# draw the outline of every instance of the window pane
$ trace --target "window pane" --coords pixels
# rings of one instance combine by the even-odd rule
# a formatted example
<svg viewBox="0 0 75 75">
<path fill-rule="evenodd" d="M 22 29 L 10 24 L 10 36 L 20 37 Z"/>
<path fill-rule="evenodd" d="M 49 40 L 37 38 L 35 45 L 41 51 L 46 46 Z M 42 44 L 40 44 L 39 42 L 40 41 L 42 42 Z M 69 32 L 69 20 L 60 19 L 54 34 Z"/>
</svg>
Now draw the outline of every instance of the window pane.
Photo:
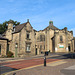
<svg viewBox="0 0 75 75">
<path fill-rule="evenodd" d="M 27 34 L 27 38 L 29 38 L 29 34 Z"/>
<path fill-rule="evenodd" d="M 26 46 L 26 50 L 29 51 L 30 51 L 30 44 L 27 44 Z"/>
<path fill-rule="evenodd" d="M 63 41 L 62 36 L 60 36 L 60 41 Z"/>
<path fill-rule="evenodd" d="M 45 35 L 40 35 L 40 41 L 45 41 Z"/>
</svg>

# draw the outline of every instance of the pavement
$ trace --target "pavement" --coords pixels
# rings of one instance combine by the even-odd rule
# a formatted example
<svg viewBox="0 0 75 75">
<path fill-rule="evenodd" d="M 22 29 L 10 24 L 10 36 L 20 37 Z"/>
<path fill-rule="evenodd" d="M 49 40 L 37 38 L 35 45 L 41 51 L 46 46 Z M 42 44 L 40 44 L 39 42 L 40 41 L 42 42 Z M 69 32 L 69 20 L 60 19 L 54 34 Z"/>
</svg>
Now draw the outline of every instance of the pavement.
<svg viewBox="0 0 75 75">
<path fill-rule="evenodd" d="M 42 53 L 42 55 L 30 56 L 32 57 L 28 56 L 21 58 L 17 57 L 13 58 L 0 58 L 0 63 L 3 62 L 15 61 L 27 59 L 35 58 L 39 57 L 43 57 L 44 55 Z"/>
<path fill-rule="evenodd" d="M 44 54 L 39 54 L 41 55 L 32 56 L 28 56 L 21 58 L 16 57 L 18 58 L 0 58 L 0 63 L 13 61 L 25 60 L 38 58 L 44 58 Z M 56 56 L 54 57 L 59 56 L 58 54 L 54 53 L 50 53 L 47 57 L 46 55 L 47 59 L 49 57 L 53 57 Z"/>
<path fill-rule="evenodd" d="M 75 58 L 72 57 L 74 57 L 73 54 L 69 54 L 63 53 L 65 54 L 61 53 L 59 54 L 58 52 L 57 54 L 55 53 L 53 54 L 49 54 L 51 55 L 47 56 L 47 66 L 46 67 L 42 66 L 45 64 L 43 64 L 44 60 L 43 62 L 44 55 L 35 56 L 23 58 L 17 58 L 19 59 L 15 58 L 12 59 L 12 58 L 5 59 L 4 57 L 3 59 L 1 58 L 0 60 L 4 60 L 5 61 L 1 61 L 1 66 L 0 67 L 2 71 L 2 73 L 0 74 L 7 75 L 71 75 L 75 74 L 74 72 L 75 70 L 74 71 L 75 65 L 74 67 L 75 63 Z"/>
<path fill-rule="evenodd" d="M 75 65 L 68 67 L 61 70 L 61 72 L 65 75 L 75 75 Z"/>
</svg>

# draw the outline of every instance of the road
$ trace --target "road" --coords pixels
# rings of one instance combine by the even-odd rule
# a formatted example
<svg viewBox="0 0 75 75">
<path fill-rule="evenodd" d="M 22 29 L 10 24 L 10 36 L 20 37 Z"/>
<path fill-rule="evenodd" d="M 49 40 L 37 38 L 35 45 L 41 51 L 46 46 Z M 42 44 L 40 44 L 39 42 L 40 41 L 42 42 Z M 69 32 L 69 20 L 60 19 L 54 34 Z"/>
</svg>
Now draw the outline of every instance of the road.
<svg viewBox="0 0 75 75">
<path fill-rule="evenodd" d="M 37 66 L 37 65 L 43 65 L 44 64 L 44 59 L 43 59 L 45 57 L 41 58 L 40 56 L 39 58 L 25 59 L 24 57 L 23 60 L 19 60 L 19 61 L 10 61 L 10 62 L 4 62 L 4 63 L 0 63 L 0 70 L 2 75 L 3 73 L 6 73 L 11 71 L 14 71 L 14 70 L 19 70 L 19 69 L 28 68 L 28 67 Z M 69 59 L 69 58 L 72 58 L 75 57 L 75 54 L 71 54 L 71 53 L 67 54 L 65 53 L 64 55 L 63 53 L 52 53 L 52 54 L 49 54 L 49 56 L 47 57 L 47 63 L 54 62 L 54 61 L 58 61 L 63 59 Z M 54 56 L 54 55 L 56 55 Z M 50 56 L 50 57 L 49 56 Z M 51 56 L 52 56 L 52 57 Z"/>
<path fill-rule="evenodd" d="M 43 65 L 44 63 L 44 59 L 42 58 L 39 58 L 35 59 L 25 60 L 15 61 L 2 63 L 0 64 L 1 66 L 0 65 L 1 74 L 12 71 L 21 69 L 30 67 L 39 65 Z M 55 61 L 58 61 L 60 59 L 47 59 L 47 63 Z"/>
</svg>

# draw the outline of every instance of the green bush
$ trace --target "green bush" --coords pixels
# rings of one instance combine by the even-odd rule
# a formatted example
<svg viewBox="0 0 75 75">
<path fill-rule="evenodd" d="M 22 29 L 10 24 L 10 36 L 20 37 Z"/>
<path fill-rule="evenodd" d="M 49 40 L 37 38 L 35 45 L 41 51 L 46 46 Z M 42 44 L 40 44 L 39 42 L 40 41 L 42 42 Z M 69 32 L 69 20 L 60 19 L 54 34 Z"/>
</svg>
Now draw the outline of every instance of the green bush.
<svg viewBox="0 0 75 75">
<path fill-rule="evenodd" d="M 13 58 L 14 58 L 13 54 L 12 57 Z"/>
<path fill-rule="evenodd" d="M 6 55 L 1 55 L 1 58 L 6 58 L 8 56 Z"/>
<path fill-rule="evenodd" d="M 7 52 L 7 57 L 13 57 L 13 53 L 10 51 Z"/>
</svg>

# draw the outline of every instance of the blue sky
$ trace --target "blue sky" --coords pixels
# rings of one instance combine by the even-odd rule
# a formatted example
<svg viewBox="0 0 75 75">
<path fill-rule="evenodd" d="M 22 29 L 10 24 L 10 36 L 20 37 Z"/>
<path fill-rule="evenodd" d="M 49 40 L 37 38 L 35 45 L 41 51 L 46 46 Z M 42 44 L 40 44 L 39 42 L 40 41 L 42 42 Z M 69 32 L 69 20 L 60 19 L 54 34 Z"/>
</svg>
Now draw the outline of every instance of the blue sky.
<svg viewBox="0 0 75 75">
<path fill-rule="evenodd" d="M 8 21 L 10 19 L 14 20 L 19 21 L 22 23 L 26 22 L 28 18 L 30 21 L 30 22 L 34 29 L 39 30 L 41 30 L 45 28 L 49 25 L 49 21 L 51 20 L 53 21 L 55 26 L 61 29 L 65 27 L 69 28 L 67 29 L 69 30 L 73 30 L 74 37 L 75 35 L 75 0 L 0 0 L 0 23 L 5 22 L 3 21 Z"/>
</svg>

